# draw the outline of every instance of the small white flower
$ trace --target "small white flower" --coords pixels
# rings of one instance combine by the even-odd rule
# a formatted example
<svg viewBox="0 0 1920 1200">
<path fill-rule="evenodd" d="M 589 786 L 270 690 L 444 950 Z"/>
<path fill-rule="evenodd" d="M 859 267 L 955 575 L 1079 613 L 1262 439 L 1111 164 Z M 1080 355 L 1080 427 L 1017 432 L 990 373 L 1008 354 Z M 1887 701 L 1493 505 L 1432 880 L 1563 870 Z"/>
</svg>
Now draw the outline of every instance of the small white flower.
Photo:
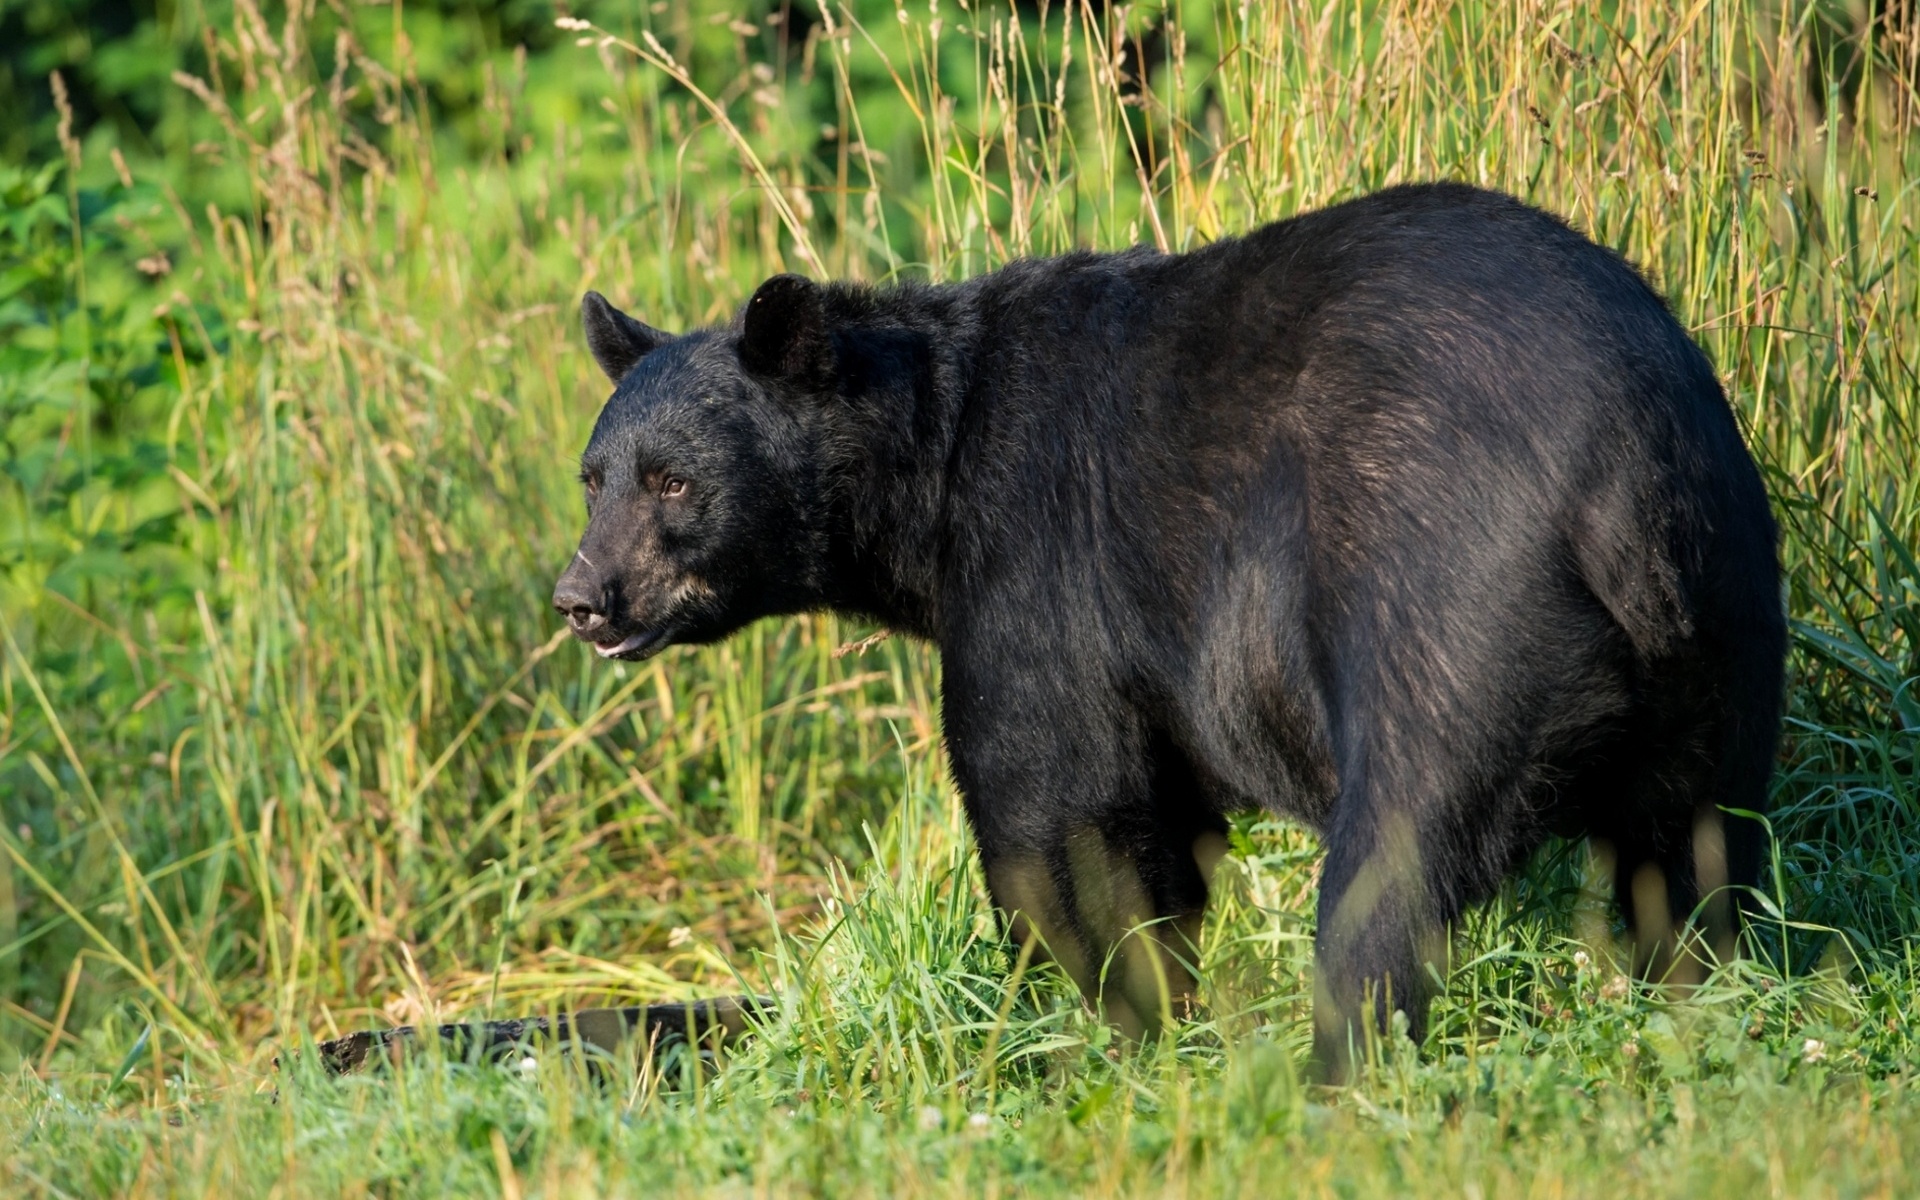
<svg viewBox="0 0 1920 1200">
<path fill-rule="evenodd" d="M 518 1072 L 523 1076 L 528 1076 L 533 1074 L 537 1071 L 538 1061 L 530 1054 L 521 1058 L 516 1065 Z"/>
<path fill-rule="evenodd" d="M 1803 1043 L 1802 1052 L 1803 1061 L 1810 1064 L 1825 1061 L 1827 1056 L 1827 1047 L 1824 1041 L 1808 1037 Z"/>
<path fill-rule="evenodd" d="M 1591 963 L 1590 957 L 1583 949 L 1573 955 L 1572 961 L 1576 971 L 1584 973 L 1589 967 Z"/>
<path fill-rule="evenodd" d="M 677 926 L 670 931 L 668 939 L 668 947 L 676 949 L 685 945 L 691 940 L 692 934 L 690 927 L 684 926 Z"/>
<path fill-rule="evenodd" d="M 556 18 L 554 24 L 560 29 L 570 31 L 582 31 L 591 28 L 591 23 L 583 19 L 566 16 Z"/>
<path fill-rule="evenodd" d="M 974 1136 L 984 1136 L 991 1130 L 993 1121 L 990 1115 L 984 1112 L 976 1112 L 969 1115 L 966 1124 L 967 1132 Z"/>
<path fill-rule="evenodd" d="M 924 1132 L 931 1132 L 939 1129 L 943 1123 L 943 1116 L 939 1109 L 932 1106 L 923 1106 L 917 1112 L 917 1123 L 920 1130 Z"/>
</svg>

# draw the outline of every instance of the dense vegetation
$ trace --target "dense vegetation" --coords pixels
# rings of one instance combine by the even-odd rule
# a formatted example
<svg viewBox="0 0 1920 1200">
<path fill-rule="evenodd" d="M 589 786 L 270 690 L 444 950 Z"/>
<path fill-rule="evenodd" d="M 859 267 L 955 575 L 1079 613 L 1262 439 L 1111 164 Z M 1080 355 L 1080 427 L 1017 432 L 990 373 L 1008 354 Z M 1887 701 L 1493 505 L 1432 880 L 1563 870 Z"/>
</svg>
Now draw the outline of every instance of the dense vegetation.
<svg viewBox="0 0 1920 1200">
<path fill-rule="evenodd" d="M 1920 779 L 1920 229 L 1912 37 L 1837 4 L 1339 0 L 1307 7 L 1227 4 L 620 5 L 69 4 L 24 0 L 1 9 L 0 310 L 0 1186 L 9 1194 L 588 1192 L 1206 1191 L 1742 1194 L 1895 1192 L 1920 1135 Z M 954 279 L 1024 254 L 1146 241 L 1177 249 L 1395 181 L 1434 176 L 1507 187 L 1643 263 L 1717 362 L 1778 504 L 1795 626 L 1790 722 L 1775 793 L 1773 886 L 1750 955 L 1683 997 L 1618 978 L 1611 920 L 1584 847 L 1556 846 L 1464 930 L 1424 1054 L 1399 1053 L 1346 1093 L 1302 1088 L 1315 847 L 1297 828 L 1242 822 L 1209 920 L 1204 1013 L 1165 1045 L 1124 1049 L 1045 971 L 1008 983 L 938 743 L 936 657 L 825 617 L 765 624 L 723 646 L 610 668 L 560 636 L 545 600 L 581 512 L 571 464 L 604 391 L 573 327 L 578 295 L 593 286 L 668 329 L 724 317 L 765 274 Z M 286 1052 L 312 1037 L 386 1021 L 742 990 L 781 996 L 782 1018 L 716 1073 L 655 1068 L 594 1085 L 555 1059 L 528 1074 L 462 1066 L 332 1084 Z"/>
</svg>

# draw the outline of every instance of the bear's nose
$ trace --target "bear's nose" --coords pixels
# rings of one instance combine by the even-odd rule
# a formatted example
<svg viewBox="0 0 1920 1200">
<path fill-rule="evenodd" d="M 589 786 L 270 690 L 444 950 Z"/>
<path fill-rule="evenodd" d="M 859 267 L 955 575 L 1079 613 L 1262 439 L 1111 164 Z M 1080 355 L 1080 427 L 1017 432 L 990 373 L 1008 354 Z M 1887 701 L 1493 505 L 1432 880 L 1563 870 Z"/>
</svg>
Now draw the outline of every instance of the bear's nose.
<svg viewBox="0 0 1920 1200">
<path fill-rule="evenodd" d="M 560 579 L 552 598 L 553 606 L 565 616 L 575 634 L 589 634 L 607 624 L 601 589 L 592 586 L 571 571 Z"/>
</svg>

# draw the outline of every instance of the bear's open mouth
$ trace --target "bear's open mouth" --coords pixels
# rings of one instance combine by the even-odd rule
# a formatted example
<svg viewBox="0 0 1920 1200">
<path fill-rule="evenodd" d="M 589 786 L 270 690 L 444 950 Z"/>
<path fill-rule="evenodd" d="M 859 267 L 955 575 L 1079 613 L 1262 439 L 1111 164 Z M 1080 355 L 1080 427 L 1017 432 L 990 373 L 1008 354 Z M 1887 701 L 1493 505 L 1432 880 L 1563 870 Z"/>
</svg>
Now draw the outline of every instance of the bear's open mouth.
<svg viewBox="0 0 1920 1200">
<path fill-rule="evenodd" d="M 664 646 L 671 632 L 671 627 L 662 627 L 637 632 L 616 643 L 594 643 L 594 649 L 599 656 L 606 659 L 622 659 L 633 660 L 645 657 Z"/>
</svg>

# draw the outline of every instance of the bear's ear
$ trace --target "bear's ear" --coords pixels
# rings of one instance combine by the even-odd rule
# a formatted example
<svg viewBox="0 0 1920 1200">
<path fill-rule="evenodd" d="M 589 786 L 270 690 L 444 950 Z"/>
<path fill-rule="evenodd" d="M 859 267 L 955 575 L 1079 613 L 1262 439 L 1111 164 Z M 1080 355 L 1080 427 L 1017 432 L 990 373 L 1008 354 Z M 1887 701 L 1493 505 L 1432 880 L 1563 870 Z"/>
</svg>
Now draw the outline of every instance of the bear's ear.
<svg viewBox="0 0 1920 1200">
<path fill-rule="evenodd" d="M 650 327 L 613 307 L 600 293 L 588 291 L 582 301 L 582 320 L 589 349 L 598 364 L 611 381 L 617 384 L 643 356 L 672 339 L 670 335 Z"/>
<path fill-rule="evenodd" d="M 807 278 L 785 273 L 768 279 L 758 288 L 745 307 L 739 353 L 742 364 L 751 372 L 787 381 L 822 385 L 831 379 L 835 363 L 822 289 Z"/>
</svg>

